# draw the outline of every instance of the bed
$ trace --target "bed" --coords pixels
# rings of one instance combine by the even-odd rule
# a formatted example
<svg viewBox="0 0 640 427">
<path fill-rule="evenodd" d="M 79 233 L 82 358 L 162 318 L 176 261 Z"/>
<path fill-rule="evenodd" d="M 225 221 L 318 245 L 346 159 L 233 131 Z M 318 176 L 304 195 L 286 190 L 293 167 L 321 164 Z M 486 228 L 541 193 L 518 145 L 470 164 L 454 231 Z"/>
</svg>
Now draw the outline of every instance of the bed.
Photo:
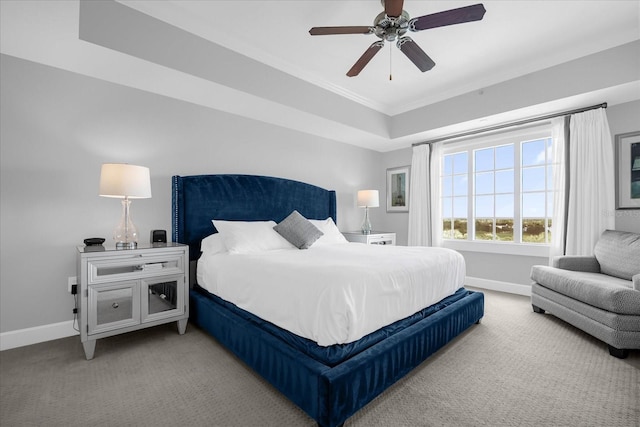
<svg viewBox="0 0 640 427">
<path fill-rule="evenodd" d="M 439 349 L 480 320 L 484 312 L 484 294 L 460 288 L 445 298 L 409 316 L 373 332 L 356 341 L 322 348 L 307 338 L 297 336 L 209 292 L 195 283 L 190 291 L 190 321 L 205 330 L 302 409 L 322 427 L 338 426 Z M 211 219 L 233 221 L 282 221 L 295 209 L 307 219 L 322 220 L 329 218 L 336 222 L 336 192 L 305 183 L 281 178 L 247 175 L 197 175 L 172 177 L 172 236 L 174 241 L 190 245 L 190 259 L 195 263 L 201 252 L 201 242 L 215 231 Z"/>
</svg>

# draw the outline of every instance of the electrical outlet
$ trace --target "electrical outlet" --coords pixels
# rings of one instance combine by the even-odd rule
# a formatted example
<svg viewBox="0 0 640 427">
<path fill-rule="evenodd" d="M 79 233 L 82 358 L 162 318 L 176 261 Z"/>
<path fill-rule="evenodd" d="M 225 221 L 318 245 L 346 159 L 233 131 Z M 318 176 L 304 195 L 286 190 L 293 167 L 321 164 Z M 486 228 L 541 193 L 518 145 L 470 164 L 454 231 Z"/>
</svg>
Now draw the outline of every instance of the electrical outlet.
<svg viewBox="0 0 640 427">
<path fill-rule="evenodd" d="M 77 277 L 73 276 L 74 277 L 68 277 L 68 292 L 71 293 L 72 293 L 72 287 L 73 285 L 77 285 Z"/>
</svg>

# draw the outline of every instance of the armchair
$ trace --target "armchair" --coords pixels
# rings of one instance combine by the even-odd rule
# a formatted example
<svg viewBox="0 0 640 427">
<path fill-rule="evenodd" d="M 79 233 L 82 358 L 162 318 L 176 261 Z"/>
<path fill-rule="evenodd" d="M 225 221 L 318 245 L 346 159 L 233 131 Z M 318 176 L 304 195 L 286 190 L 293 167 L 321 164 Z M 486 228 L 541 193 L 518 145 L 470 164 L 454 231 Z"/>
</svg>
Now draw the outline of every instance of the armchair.
<svg viewBox="0 0 640 427">
<path fill-rule="evenodd" d="M 610 230 L 605 230 L 594 248 L 594 256 L 562 256 L 554 258 L 552 266 L 533 266 L 531 271 L 532 287 L 531 301 L 534 312 L 541 313 L 548 312 L 606 343 L 612 356 L 626 358 L 630 349 L 640 349 L 640 234 Z"/>
</svg>

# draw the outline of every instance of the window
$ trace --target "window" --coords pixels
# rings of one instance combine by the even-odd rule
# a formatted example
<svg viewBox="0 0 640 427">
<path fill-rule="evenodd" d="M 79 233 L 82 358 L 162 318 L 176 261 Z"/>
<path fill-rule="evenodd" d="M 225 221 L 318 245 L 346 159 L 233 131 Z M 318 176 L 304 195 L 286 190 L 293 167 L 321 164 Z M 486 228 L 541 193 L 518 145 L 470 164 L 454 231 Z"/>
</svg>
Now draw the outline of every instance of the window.
<svg viewBox="0 0 640 427">
<path fill-rule="evenodd" d="M 441 166 L 441 192 L 442 236 L 445 241 L 524 244 L 531 245 L 546 245 L 550 243 L 553 194 L 551 149 L 552 141 L 550 129 L 543 129 L 514 132 L 444 147 Z"/>
</svg>

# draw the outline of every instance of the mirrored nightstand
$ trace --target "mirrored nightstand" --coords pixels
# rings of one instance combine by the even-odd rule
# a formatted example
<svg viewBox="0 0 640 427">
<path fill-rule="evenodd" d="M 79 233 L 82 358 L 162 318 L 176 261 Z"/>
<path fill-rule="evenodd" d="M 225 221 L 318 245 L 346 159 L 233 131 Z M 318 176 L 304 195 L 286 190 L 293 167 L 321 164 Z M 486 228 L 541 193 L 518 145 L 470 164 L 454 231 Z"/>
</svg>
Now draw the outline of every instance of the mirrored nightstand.
<svg viewBox="0 0 640 427">
<path fill-rule="evenodd" d="M 161 324 L 176 321 L 179 333 L 184 334 L 189 316 L 188 297 L 188 246 L 175 243 L 140 245 L 135 249 L 119 250 L 112 248 L 81 246 L 77 247 L 78 309 L 78 317 L 81 339 L 87 360 L 93 359 L 97 339 Z"/>
</svg>

